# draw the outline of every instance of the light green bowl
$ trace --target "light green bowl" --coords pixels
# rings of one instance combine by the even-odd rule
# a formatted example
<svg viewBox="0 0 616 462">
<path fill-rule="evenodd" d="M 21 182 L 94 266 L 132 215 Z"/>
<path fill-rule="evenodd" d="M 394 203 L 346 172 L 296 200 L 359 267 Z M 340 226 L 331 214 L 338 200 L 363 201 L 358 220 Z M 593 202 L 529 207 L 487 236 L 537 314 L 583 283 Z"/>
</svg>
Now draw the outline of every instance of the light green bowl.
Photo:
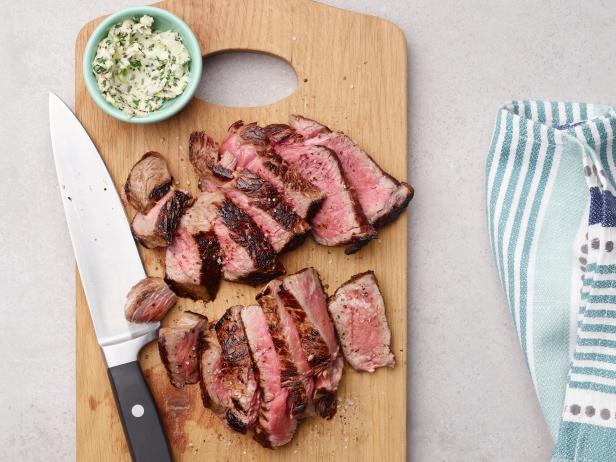
<svg viewBox="0 0 616 462">
<path fill-rule="evenodd" d="M 131 124 L 147 124 L 162 121 L 176 114 L 190 101 L 196 90 L 201 78 L 202 70 L 202 55 L 198 40 L 187 24 L 178 17 L 165 10 L 152 7 L 136 7 L 119 11 L 105 19 L 93 32 L 86 46 L 83 61 L 83 73 L 87 89 L 96 103 L 104 112 L 117 119 Z M 99 42 L 106 37 L 112 26 L 128 18 L 147 15 L 154 19 L 153 29 L 160 31 L 174 31 L 180 34 L 191 57 L 190 68 L 190 81 L 182 94 L 173 99 L 167 100 L 159 110 L 153 112 L 145 117 L 130 117 L 125 114 L 105 100 L 98 87 L 95 76 L 92 70 L 92 63 L 95 57 Z"/>
</svg>

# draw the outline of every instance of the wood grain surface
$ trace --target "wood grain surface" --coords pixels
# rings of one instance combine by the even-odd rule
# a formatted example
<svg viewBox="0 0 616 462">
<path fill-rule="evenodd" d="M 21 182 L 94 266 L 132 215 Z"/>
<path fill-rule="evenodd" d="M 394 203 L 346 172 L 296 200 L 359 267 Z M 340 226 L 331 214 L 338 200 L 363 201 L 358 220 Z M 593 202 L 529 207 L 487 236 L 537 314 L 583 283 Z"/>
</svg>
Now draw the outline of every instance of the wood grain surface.
<svg viewBox="0 0 616 462">
<path fill-rule="evenodd" d="M 76 44 L 76 112 L 103 157 L 118 188 L 122 185 L 133 163 L 147 150 L 162 152 L 179 186 L 196 192 L 196 180 L 188 159 L 188 137 L 193 130 L 204 129 L 219 142 L 232 122 L 239 119 L 263 123 L 286 122 L 290 113 L 302 114 L 344 131 L 365 148 L 385 170 L 402 180 L 407 176 L 407 57 L 405 37 L 394 25 L 378 18 L 348 12 L 306 0 L 176 0 L 157 4 L 183 18 L 198 36 L 204 56 L 228 50 L 251 50 L 282 57 L 295 69 L 299 80 L 296 92 L 275 104 L 254 108 L 227 108 L 194 99 L 180 114 L 165 122 L 143 126 L 121 123 L 104 114 L 87 95 L 80 64 L 87 39 L 102 18 L 90 22 L 79 33 Z M 346 366 L 339 392 L 339 410 L 332 422 L 314 418 L 304 421 L 292 443 L 275 451 L 264 449 L 249 437 L 230 432 L 201 402 L 198 384 L 178 391 L 169 384 L 155 344 L 147 345 L 139 359 L 162 415 L 176 460 L 247 461 L 253 460 L 374 461 L 406 461 L 407 293 L 407 227 L 405 215 L 379 233 L 381 237 L 354 255 L 345 256 L 342 248 L 324 248 L 309 240 L 300 248 L 282 257 L 289 274 L 309 265 L 317 268 L 330 293 L 353 274 L 373 268 L 383 290 L 397 364 L 396 368 L 363 375 Z M 105 365 L 95 337 L 82 288 L 77 280 L 77 461 L 124 461 L 130 458 L 107 377 Z M 252 303 L 258 288 L 224 282 L 216 300 L 209 304 L 182 299 L 163 323 L 173 323 L 181 310 L 192 309 L 216 320 L 229 305 Z M 163 252 L 140 249 L 149 275 L 163 275 Z"/>
</svg>

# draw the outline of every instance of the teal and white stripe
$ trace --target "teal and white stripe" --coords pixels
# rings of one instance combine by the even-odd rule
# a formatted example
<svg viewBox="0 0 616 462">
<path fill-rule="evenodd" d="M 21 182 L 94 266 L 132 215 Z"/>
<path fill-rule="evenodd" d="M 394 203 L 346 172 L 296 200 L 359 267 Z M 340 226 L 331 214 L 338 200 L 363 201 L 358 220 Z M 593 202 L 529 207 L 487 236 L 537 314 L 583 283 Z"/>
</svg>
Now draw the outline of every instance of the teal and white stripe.
<svg viewBox="0 0 616 462">
<path fill-rule="evenodd" d="M 533 101 L 513 101 L 499 111 L 488 158 L 486 183 L 488 224 L 491 243 L 501 283 L 506 294 L 523 351 L 552 434 L 556 436 L 560 418 L 569 363 L 569 319 L 573 297 L 570 292 L 573 264 L 577 257 L 571 244 L 579 230 L 584 215 L 586 188 L 583 177 L 577 182 L 575 178 L 562 180 L 563 172 L 567 173 L 575 166 L 579 171 L 581 163 L 581 155 L 571 156 L 562 143 L 562 133 L 548 128 L 549 120 L 558 124 L 567 122 L 568 105 Z M 576 190 L 580 199 L 576 208 L 559 200 L 563 193 L 568 195 Z M 560 289 L 556 297 L 549 288 L 555 270 L 559 276 Z M 573 222 L 559 219 L 564 206 L 568 209 L 569 216 L 576 216 Z M 546 306 L 545 310 L 535 310 L 536 305 Z M 560 316 L 549 316 L 556 311 Z"/>
<path fill-rule="evenodd" d="M 586 443 L 602 440 L 594 431 L 616 432 L 616 248 L 616 199 L 612 200 L 616 185 L 616 112 L 608 106 L 534 101 L 512 101 L 499 111 L 487 161 L 486 180 L 487 219 L 491 244 L 500 280 L 506 295 L 524 355 L 527 361 L 546 420 L 557 443 L 553 461 L 616 462 L 616 439 L 609 458 L 604 457 L 611 452 L 604 447 L 598 450 Z"/>
</svg>

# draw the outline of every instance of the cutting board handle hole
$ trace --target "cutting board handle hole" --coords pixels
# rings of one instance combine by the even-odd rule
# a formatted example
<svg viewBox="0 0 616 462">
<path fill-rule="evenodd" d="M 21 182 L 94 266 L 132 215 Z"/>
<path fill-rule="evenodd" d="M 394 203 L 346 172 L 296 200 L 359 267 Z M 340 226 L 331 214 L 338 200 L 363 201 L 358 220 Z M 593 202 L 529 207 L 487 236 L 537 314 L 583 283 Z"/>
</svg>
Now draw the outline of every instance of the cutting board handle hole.
<svg viewBox="0 0 616 462">
<path fill-rule="evenodd" d="M 292 66 L 284 60 L 278 57 L 260 52 L 246 51 L 225 51 L 205 56 L 203 63 L 203 76 L 194 96 L 214 104 L 230 107 L 256 107 L 271 104 L 286 98 L 294 92 L 298 84 L 298 77 Z"/>
</svg>

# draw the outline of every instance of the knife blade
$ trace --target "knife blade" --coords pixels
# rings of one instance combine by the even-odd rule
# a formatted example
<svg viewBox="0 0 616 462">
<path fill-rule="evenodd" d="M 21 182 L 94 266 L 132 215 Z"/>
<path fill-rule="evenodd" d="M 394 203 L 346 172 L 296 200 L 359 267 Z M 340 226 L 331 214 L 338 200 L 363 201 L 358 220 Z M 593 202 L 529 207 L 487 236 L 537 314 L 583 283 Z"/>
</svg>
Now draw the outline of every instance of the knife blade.
<svg viewBox="0 0 616 462">
<path fill-rule="evenodd" d="M 140 349 L 157 337 L 159 322 L 135 324 L 125 320 L 123 307 L 129 289 L 146 276 L 125 212 L 111 177 L 95 146 L 79 121 L 65 104 L 55 95 L 50 92 L 49 101 L 50 127 L 53 153 L 64 209 L 75 256 L 98 342 L 103 352 L 133 461 L 171 461 L 169 449 L 155 404 L 144 380 L 137 360 Z"/>
</svg>

